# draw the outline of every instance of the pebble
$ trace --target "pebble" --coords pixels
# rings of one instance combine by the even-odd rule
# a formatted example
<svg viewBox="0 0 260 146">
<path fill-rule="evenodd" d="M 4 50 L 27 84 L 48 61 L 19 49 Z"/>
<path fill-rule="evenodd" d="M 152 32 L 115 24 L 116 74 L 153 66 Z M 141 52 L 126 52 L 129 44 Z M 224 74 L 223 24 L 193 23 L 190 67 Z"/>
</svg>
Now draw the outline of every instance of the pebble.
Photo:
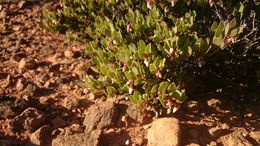
<svg viewBox="0 0 260 146">
<path fill-rule="evenodd" d="M 22 58 L 19 63 L 18 68 L 21 69 L 34 69 L 36 66 L 36 61 L 33 59 L 28 59 Z"/>
<path fill-rule="evenodd" d="M 67 50 L 64 52 L 64 56 L 70 59 L 71 58 L 73 58 L 75 54 L 72 50 Z"/>
<path fill-rule="evenodd" d="M 23 82 L 25 81 L 21 78 L 19 79 L 18 80 L 16 84 L 16 90 L 18 91 L 22 91 L 23 90 L 25 85 L 24 84 Z"/>
</svg>

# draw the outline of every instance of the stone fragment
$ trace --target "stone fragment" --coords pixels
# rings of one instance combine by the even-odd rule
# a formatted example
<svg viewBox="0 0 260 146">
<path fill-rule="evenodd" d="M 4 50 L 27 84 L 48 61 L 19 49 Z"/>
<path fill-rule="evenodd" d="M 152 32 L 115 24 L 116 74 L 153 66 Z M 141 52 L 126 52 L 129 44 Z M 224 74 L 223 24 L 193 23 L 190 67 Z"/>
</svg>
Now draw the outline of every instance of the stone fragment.
<svg viewBox="0 0 260 146">
<path fill-rule="evenodd" d="M 24 95 L 33 96 L 34 95 L 36 90 L 37 90 L 37 86 L 33 84 L 28 84 L 24 90 L 23 90 L 21 94 Z"/>
<path fill-rule="evenodd" d="M 13 106 L 14 99 L 8 96 L 0 96 L 0 118 L 7 118 L 13 115 L 14 115 L 14 113 L 12 109 L 12 104 Z"/>
<path fill-rule="evenodd" d="M 71 58 L 73 58 L 75 54 L 72 50 L 67 50 L 64 52 L 64 56 L 70 59 Z"/>
<path fill-rule="evenodd" d="M 218 138 L 222 132 L 223 130 L 219 127 L 212 127 L 214 128 L 210 128 L 209 131 L 210 135 L 214 138 Z"/>
<path fill-rule="evenodd" d="M 45 125 L 43 126 L 38 129 L 33 133 L 31 134 L 30 139 L 31 143 L 35 145 L 44 145 L 48 144 L 46 143 L 49 139 L 50 140 L 51 129 L 49 125 Z"/>
<path fill-rule="evenodd" d="M 248 140 L 244 138 L 242 134 L 238 133 L 232 133 L 223 137 L 221 137 L 221 141 L 223 146 L 253 146 L 253 144 L 251 144 Z"/>
<path fill-rule="evenodd" d="M 24 83 L 23 79 L 18 79 L 17 83 L 16 84 L 16 90 L 18 91 L 22 91 L 23 90 L 25 85 L 24 85 L 23 81 Z"/>
<path fill-rule="evenodd" d="M 36 80 L 41 83 L 44 83 L 50 78 L 48 74 L 44 72 L 42 72 L 36 75 Z"/>
<path fill-rule="evenodd" d="M 187 107 L 190 112 L 194 113 L 198 113 L 199 111 L 199 106 L 197 101 L 188 101 L 187 103 Z"/>
<path fill-rule="evenodd" d="M 162 119 L 157 119 L 157 120 L 153 122 L 152 126 L 149 130 L 148 128 L 148 136 L 147 134 L 148 144 L 150 146 L 176 146 L 180 145 L 180 128 L 178 119 L 172 118 L 160 118 Z"/>
<path fill-rule="evenodd" d="M 219 99 L 211 98 L 213 99 L 208 100 L 207 102 L 208 106 L 215 108 L 219 107 L 220 103 L 221 103 Z"/>
<path fill-rule="evenodd" d="M 26 2 L 27 1 L 23 0 L 19 2 L 18 5 L 18 6 L 20 9 L 23 8 L 23 7 Z"/>
<path fill-rule="evenodd" d="M 40 49 L 39 54 L 44 56 L 51 55 L 55 53 L 55 51 L 53 47 L 49 46 L 50 47 L 44 47 Z"/>
<path fill-rule="evenodd" d="M 127 116 L 134 120 L 134 121 L 142 123 L 144 120 L 145 119 L 144 114 L 142 114 L 140 110 L 135 106 L 137 105 L 131 104 L 130 104 L 127 109 L 126 112 Z"/>
<path fill-rule="evenodd" d="M 250 134 L 250 138 L 251 137 L 254 139 L 260 144 L 260 131 L 253 131 L 251 132 L 250 132 L 249 136 Z"/>
<path fill-rule="evenodd" d="M 34 69 L 36 66 L 36 61 L 34 59 L 30 59 L 22 58 L 19 63 L 18 68 L 21 69 Z"/>
<path fill-rule="evenodd" d="M 77 108 L 79 105 L 79 99 L 75 98 L 77 97 L 72 97 L 69 96 L 65 97 L 65 98 L 63 102 L 63 106 L 70 110 L 73 109 Z"/>
<path fill-rule="evenodd" d="M 116 107 L 114 103 L 112 102 L 100 102 L 102 103 L 94 104 L 89 107 L 88 112 L 87 110 L 86 115 L 83 123 L 86 127 L 85 131 L 90 131 L 94 129 L 102 129 L 106 127 L 108 127 L 114 124 L 115 124 L 116 120 L 118 116 L 118 112 Z"/>
<path fill-rule="evenodd" d="M 53 126 L 54 129 L 58 128 L 65 127 L 67 123 L 66 124 L 66 120 L 65 122 L 62 118 L 58 116 L 59 117 L 54 118 L 51 122 Z"/>
<path fill-rule="evenodd" d="M 40 111 L 35 108 L 31 107 L 25 110 L 19 115 L 14 118 L 10 124 L 12 130 L 13 129 L 15 131 L 20 131 L 25 130 L 31 132 L 33 132 L 43 125 L 45 121 L 45 115 Z"/>
<path fill-rule="evenodd" d="M 99 145 L 99 141 L 101 136 L 101 130 L 92 130 L 91 132 L 87 133 L 78 133 L 71 135 L 60 135 L 56 138 L 52 140 L 52 146 L 97 146 Z"/>
</svg>

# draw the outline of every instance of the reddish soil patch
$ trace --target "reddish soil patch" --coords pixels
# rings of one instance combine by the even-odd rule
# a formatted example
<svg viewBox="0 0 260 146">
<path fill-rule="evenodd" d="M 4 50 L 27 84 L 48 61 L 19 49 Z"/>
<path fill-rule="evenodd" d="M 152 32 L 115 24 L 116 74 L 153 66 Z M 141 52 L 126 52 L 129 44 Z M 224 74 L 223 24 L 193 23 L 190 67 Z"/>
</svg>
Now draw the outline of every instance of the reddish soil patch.
<svg viewBox="0 0 260 146">
<path fill-rule="evenodd" d="M 22 145 L 28 144 L 31 134 L 27 131 L 15 132 L 10 125 L 14 117 L 21 114 L 23 110 L 29 107 L 34 107 L 43 112 L 46 116 L 46 124 L 50 124 L 54 128 L 50 140 L 55 137 L 55 131 L 64 129 L 74 124 L 79 124 L 81 127 L 85 116 L 84 114 L 90 105 L 96 102 L 105 102 L 99 99 L 94 100 L 88 95 L 83 94 L 83 90 L 78 84 L 88 68 L 88 60 L 84 54 L 84 45 L 67 40 L 63 35 L 55 34 L 43 28 L 42 21 L 42 11 L 56 9 L 58 6 L 58 1 L 48 1 L 36 2 L 14 3 L 0 4 L 0 96 L 11 97 L 0 101 L 0 143 L 9 142 L 18 143 Z M 224 145 L 231 139 L 225 137 L 232 133 L 241 134 L 253 145 L 260 145 L 259 140 L 260 134 L 259 100 L 252 104 L 244 103 L 239 100 L 225 99 L 220 95 L 208 95 L 202 100 L 187 101 L 173 116 L 180 120 L 181 126 L 181 145 L 197 144 L 200 145 Z M 138 123 L 132 123 L 127 127 L 123 124 L 119 124 L 112 128 L 106 129 L 100 140 L 100 145 L 147 145 L 147 124 Z M 62 120 L 54 121 L 52 120 L 59 116 Z M 243 108 L 236 108 L 236 106 L 243 106 Z M 55 121 L 57 125 L 55 128 Z"/>
</svg>

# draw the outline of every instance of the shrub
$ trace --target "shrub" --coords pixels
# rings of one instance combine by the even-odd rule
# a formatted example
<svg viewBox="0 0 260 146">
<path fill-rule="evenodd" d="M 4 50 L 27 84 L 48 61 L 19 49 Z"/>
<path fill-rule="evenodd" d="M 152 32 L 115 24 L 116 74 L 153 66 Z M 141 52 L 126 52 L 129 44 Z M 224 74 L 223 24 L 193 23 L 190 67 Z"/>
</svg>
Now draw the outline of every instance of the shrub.
<svg viewBox="0 0 260 146">
<path fill-rule="evenodd" d="M 91 69 L 97 74 L 89 74 L 84 77 L 86 82 L 86 88 L 91 90 L 104 89 L 109 97 L 115 94 L 125 95 L 133 103 L 139 105 L 143 103 L 156 104 L 159 102 L 170 112 L 175 112 L 176 108 L 174 102 L 180 103 L 186 100 L 185 87 L 184 82 L 188 80 L 192 73 L 185 70 L 195 64 L 199 66 L 203 66 L 203 58 L 212 54 L 236 42 L 240 33 L 243 32 L 243 20 L 245 13 L 245 6 L 252 4 L 247 1 L 237 1 L 235 0 L 214 2 L 213 0 L 192 0 L 188 1 L 182 0 L 127 0 L 123 1 L 115 0 L 63 0 L 61 9 L 54 13 L 46 12 L 44 15 L 46 19 L 45 26 L 54 31 L 67 34 L 68 38 L 80 41 L 86 43 L 85 51 L 91 57 L 92 63 Z"/>
</svg>

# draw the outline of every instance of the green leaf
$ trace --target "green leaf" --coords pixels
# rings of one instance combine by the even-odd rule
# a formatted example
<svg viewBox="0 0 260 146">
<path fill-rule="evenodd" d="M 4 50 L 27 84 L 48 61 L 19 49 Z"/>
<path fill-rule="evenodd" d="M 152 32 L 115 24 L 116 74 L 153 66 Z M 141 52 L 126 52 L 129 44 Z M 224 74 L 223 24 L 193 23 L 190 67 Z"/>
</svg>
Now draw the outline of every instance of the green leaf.
<svg viewBox="0 0 260 146">
<path fill-rule="evenodd" d="M 160 68 L 160 65 L 161 61 L 160 57 L 158 57 L 154 60 L 153 64 L 157 67 L 155 68 Z"/>
<path fill-rule="evenodd" d="M 244 11 L 244 7 L 243 3 L 240 2 L 240 6 L 238 12 L 242 13 Z"/>
<path fill-rule="evenodd" d="M 224 28 L 224 26 L 223 22 L 220 22 L 217 29 L 215 33 L 216 38 L 217 37 L 221 36 Z"/>
<path fill-rule="evenodd" d="M 143 80 L 142 78 L 137 78 L 134 82 L 134 86 L 136 86 L 140 84 Z"/>
<path fill-rule="evenodd" d="M 211 27 L 211 28 L 212 31 L 216 31 L 218 26 L 218 22 L 216 21 L 214 21 Z"/>
<path fill-rule="evenodd" d="M 107 94 L 110 96 L 117 90 L 115 88 L 111 86 L 107 86 L 106 89 Z"/>
<path fill-rule="evenodd" d="M 157 69 L 154 63 L 153 63 L 149 65 L 149 69 L 151 73 L 155 73 Z"/>
<path fill-rule="evenodd" d="M 161 93 L 165 93 L 166 90 L 170 83 L 168 82 L 161 82 L 159 85 L 158 91 Z"/>
<path fill-rule="evenodd" d="M 138 103 L 141 97 L 140 92 L 135 90 L 133 95 L 132 98 L 132 102 L 136 104 Z M 131 99 L 130 98 L 130 100 L 131 100 Z"/>
<path fill-rule="evenodd" d="M 135 76 L 133 72 L 131 71 L 128 71 L 124 72 L 125 75 L 128 80 L 132 80 Z"/>
<path fill-rule="evenodd" d="M 145 48 L 145 54 L 148 54 L 152 53 L 151 44 L 150 42 Z"/>
<path fill-rule="evenodd" d="M 160 96 L 158 97 L 161 104 L 166 108 L 167 106 L 166 107 L 167 102 L 165 98 L 162 96 Z"/>
<path fill-rule="evenodd" d="M 235 28 L 237 29 L 233 29 L 230 33 L 230 37 L 231 35 L 233 37 L 238 35 L 239 31 L 240 28 Z"/>
<path fill-rule="evenodd" d="M 93 50 L 90 44 L 88 43 L 86 43 L 85 49 L 86 53 L 90 53 L 89 54 L 93 53 Z"/>
<path fill-rule="evenodd" d="M 139 72 L 137 68 L 136 67 L 132 67 L 132 71 L 135 75 L 135 76 L 139 75 Z"/>
<path fill-rule="evenodd" d="M 175 83 L 174 82 L 172 83 L 168 86 L 167 90 L 171 92 L 175 91 L 177 88 Z"/>
<path fill-rule="evenodd" d="M 166 58 L 164 58 L 160 61 L 159 66 L 160 70 L 161 69 L 165 66 Z"/>
<path fill-rule="evenodd" d="M 184 102 L 187 98 L 187 97 L 184 92 L 184 90 L 180 91 L 179 90 L 175 90 L 171 95 L 172 96 L 177 100 L 181 102 Z"/>
<path fill-rule="evenodd" d="M 221 35 L 220 37 L 213 37 L 213 44 L 222 48 L 225 46 L 224 39 Z"/>
<path fill-rule="evenodd" d="M 235 18 L 233 18 L 228 24 L 230 29 L 232 29 L 236 27 L 237 23 Z"/>
<path fill-rule="evenodd" d="M 230 29 L 230 25 L 228 23 L 225 27 L 225 35 L 226 37 Z"/>
<path fill-rule="evenodd" d="M 134 104 L 138 104 L 138 99 L 137 101 L 133 95 L 130 95 L 129 97 L 130 101 Z"/>
<path fill-rule="evenodd" d="M 158 84 L 157 84 L 153 86 L 150 92 L 153 93 L 157 93 L 158 91 Z"/>
</svg>

